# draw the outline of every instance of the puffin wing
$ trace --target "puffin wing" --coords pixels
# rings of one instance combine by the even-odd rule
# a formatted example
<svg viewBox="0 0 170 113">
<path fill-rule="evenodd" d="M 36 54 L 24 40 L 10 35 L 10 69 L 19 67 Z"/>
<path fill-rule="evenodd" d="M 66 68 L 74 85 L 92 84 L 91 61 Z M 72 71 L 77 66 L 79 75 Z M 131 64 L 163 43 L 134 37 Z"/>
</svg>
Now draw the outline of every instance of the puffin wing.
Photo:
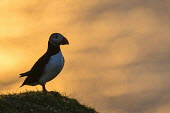
<svg viewBox="0 0 170 113">
<path fill-rule="evenodd" d="M 45 54 L 39 59 L 38 60 L 31 69 L 30 71 L 23 73 L 19 74 L 22 75 L 19 77 L 27 76 L 27 77 L 21 86 L 22 87 L 24 85 L 37 85 L 38 83 L 38 81 L 42 74 L 44 70 L 45 66 L 48 62 L 50 58 L 51 57 L 47 54 Z"/>
</svg>

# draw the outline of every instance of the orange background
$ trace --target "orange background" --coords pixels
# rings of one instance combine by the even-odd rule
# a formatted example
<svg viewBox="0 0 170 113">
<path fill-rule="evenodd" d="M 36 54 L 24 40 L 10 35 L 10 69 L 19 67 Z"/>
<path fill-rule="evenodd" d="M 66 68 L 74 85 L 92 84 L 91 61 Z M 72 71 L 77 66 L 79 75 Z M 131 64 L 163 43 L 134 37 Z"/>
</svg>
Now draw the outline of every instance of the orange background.
<svg viewBox="0 0 170 113">
<path fill-rule="evenodd" d="M 79 100 L 83 103 L 93 106 L 99 111 L 106 113 L 169 113 L 170 109 L 169 97 L 170 89 L 170 75 L 169 77 L 170 69 L 170 31 L 169 15 L 170 11 L 170 0 L 164 0 L 100 0 L 102 1 L 94 0 L 88 0 L 84 1 L 80 0 L 40 0 L 33 1 L 13 0 L 1 0 L 0 3 L 0 93 L 19 92 L 29 90 L 41 90 L 40 86 L 33 87 L 31 86 L 26 86 L 19 88 L 25 78 L 18 78 L 20 73 L 28 71 L 41 55 L 46 51 L 48 39 L 51 33 L 58 32 L 64 35 L 69 40 L 70 44 L 69 46 L 62 46 L 62 51 L 66 61 L 64 69 L 58 77 L 47 84 L 47 89 L 63 92 Z"/>
</svg>

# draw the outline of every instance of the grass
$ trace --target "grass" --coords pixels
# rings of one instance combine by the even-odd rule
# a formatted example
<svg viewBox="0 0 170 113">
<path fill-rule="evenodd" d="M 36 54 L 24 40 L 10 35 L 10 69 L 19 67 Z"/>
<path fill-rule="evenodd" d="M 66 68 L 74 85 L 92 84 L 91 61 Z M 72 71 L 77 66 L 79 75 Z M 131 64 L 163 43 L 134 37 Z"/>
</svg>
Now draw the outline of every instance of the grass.
<svg viewBox="0 0 170 113">
<path fill-rule="evenodd" d="M 41 93 L 43 92 L 23 92 L 25 93 L 15 94 L 0 95 L 0 113 L 97 113 L 95 110 L 90 107 L 80 104 L 77 100 L 70 98 L 66 96 L 62 96 L 60 93 L 56 92 L 49 92 L 46 94 Z"/>
</svg>

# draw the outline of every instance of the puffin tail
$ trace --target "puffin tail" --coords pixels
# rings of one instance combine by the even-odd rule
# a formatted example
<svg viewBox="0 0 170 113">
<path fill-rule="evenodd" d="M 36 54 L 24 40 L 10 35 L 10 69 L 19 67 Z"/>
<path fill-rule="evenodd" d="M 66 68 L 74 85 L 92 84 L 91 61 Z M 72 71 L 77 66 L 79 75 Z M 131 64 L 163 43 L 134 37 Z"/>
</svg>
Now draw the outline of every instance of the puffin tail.
<svg viewBox="0 0 170 113">
<path fill-rule="evenodd" d="M 20 88 L 24 85 L 22 85 L 18 88 Z"/>
<path fill-rule="evenodd" d="M 21 77 L 27 76 L 25 75 L 20 74 L 20 78 Z"/>
<path fill-rule="evenodd" d="M 20 77 L 24 77 L 29 75 L 29 70 L 28 72 L 22 73 L 21 72 Z"/>
</svg>

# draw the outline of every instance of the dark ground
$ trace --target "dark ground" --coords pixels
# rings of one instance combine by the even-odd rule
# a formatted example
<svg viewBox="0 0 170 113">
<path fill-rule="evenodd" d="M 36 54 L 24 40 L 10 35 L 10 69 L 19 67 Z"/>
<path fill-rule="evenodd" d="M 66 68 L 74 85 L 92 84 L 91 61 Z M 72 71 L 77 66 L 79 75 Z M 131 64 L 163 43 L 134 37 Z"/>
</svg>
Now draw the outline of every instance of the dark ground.
<svg viewBox="0 0 170 113">
<path fill-rule="evenodd" d="M 63 96 L 57 92 L 49 92 L 46 94 L 45 94 L 41 92 L 24 92 L 26 93 L 14 94 L 0 95 L 0 113 L 97 113 L 94 109 L 85 105 L 80 104 L 76 99 L 73 99 L 66 96 Z"/>
</svg>

